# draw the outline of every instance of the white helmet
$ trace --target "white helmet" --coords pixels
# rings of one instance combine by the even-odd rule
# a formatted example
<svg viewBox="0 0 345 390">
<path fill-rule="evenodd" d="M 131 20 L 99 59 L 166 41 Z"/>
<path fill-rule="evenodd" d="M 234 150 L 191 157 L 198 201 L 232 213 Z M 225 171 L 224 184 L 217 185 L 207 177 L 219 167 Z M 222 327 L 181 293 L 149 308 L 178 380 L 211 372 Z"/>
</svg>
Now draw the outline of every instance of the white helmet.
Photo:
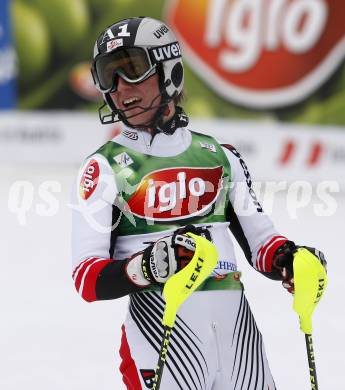
<svg viewBox="0 0 345 390">
<path fill-rule="evenodd" d="M 110 92 L 116 90 L 118 76 L 130 83 L 137 83 L 143 81 L 155 73 L 158 73 L 160 94 L 153 100 L 149 108 L 143 108 L 143 112 L 157 107 L 153 122 L 158 120 L 167 104 L 182 92 L 184 80 L 180 45 L 171 29 L 163 22 L 147 17 L 136 17 L 122 20 L 110 26 L 99 35 L 94 47 L 93 61 L 91 70 L 96 87 L 103 93 L 105 103 L 99 110 L 102 123 L 109 123 L 120 121 L 128 124 L 127 119 L 124 114 L 126 110 L 118 110 L 110 96 Z M 102 115 L 101 110 L 107 104 L 112 113 L 109 115 Z M 154 101 L 161 96 L 161 103 L 155 106 Z"/>
</svg>

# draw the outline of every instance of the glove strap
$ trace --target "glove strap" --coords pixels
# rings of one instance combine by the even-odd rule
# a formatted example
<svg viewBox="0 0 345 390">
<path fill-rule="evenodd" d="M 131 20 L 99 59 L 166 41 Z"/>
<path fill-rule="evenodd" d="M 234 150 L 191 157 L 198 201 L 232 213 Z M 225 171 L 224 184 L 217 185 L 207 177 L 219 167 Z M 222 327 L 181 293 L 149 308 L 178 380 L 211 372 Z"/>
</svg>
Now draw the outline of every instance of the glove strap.
<svg viewBox="0 0 345 390">
<path fill-rule="evenodd" d="M 146 280 L 150 282 L 151 283 L 155 283 L 152 273 L 150 269 L 149 260 L 153 248 L 153 244 L 144 249 L 141 264 L 141 266 L 142 272 Z"/>
</svg>

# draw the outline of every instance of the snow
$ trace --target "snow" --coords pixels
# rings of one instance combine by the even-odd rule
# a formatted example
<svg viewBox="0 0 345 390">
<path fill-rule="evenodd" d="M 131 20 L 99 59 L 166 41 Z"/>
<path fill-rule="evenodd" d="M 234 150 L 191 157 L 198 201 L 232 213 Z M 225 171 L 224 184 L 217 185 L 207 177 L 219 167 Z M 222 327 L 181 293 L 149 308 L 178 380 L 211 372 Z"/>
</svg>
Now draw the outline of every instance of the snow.
<svg viewBox="0 0 345 390">
<path fill-rule="evenodd" d="M 76 293 L 72 284 L 70 258 L 70 218 L 68 205 L 70 186 L 78 168 L 19 164 L 14 166 L 0 165 L 1 188 L 0 197 L 1 233 L 0 311 L 1 315 L 0 330 L 0 388 L 4 390 L 96 390 L 124 390 L 118 370 L 119 363 L 120 327 L 125 315 L 127 298 L 107 302 L 85 303 Z M 297 218 L 293 219 L 286 209 L 286 197 L 281 193 L 274 204 L 272 217 L 279 230 L 298 243 L 311 245 L 323 250 L 328 260 L 328 288 L 313 317 L 315 354 L 320 390 L 338 390 L 342 388 L 345 378 L 345 336 L 344 332 L 345 324 L 344 304 L 342 235 L 344 231 L 345 194 L 339 194 L 335 197 L 338 208 L 334 215 L 326 217 L 316 216 L 312 205 L 297 210 Z M 250 268 L 244 260 L 240 260 L 247 296 L 264 337 L 267 353 L 278 390 L 310 389 L 304 336 L 299 329 L 298 319 L 292 308 L 292 298 L 280 285 L 263 277 Z M 26 181 L 33 184 L 33 197 L 25 200 L 29 210 L 20 220 L 14 212 L 15 208 L 13 203 L 8 204 L 10 190 L 14 193 L 13 185 L 18 181 Z M 45 210 L 46 205 L 38 193 L 40 187 L 47 180 L 57 182 L 54 195 L 58 202 L 58 210 Z M 21 194 L 18 202 L 25 202 Z M 46 212 L 52 216 L 42 216 Z"/>
</svg>

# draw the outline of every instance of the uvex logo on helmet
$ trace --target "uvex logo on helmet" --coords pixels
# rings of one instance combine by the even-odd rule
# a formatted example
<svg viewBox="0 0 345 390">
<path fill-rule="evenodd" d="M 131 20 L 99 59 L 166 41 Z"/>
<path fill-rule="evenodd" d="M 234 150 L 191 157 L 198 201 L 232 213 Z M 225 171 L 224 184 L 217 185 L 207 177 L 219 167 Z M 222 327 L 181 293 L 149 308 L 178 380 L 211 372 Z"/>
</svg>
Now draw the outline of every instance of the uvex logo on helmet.
<svg viewBox="0 0 345 390">
<path fill-rule="evenodd" d="M 181 57 L 181 53 L 179 43 L 177 42 L 173 42 L 173 43 L 162 46 L 155 48 L 150 49 L 151 55 L 153 62 L 160 62 L 175 59 Z"/>
<path fill-rule="evenodd" d="M 194 69 L 221 95 L 240 104 L 258 108 L 266 108 L 282 106 L 298 102 L 306 97 L 321 85 L 334 71 L 342 61 L 345 55 L 345 25 L 343 15 L 343 2 L 331 0 L 205 0 L 199 5 L 197 15 L 192 9 L 192 2 L 185 2 L 181 0 L 172 0 L 168 15 L 168 21 L 183 43 L 186 59 L 192 63 Z M 192 11 L 195 16 L 190 18 Z"/>
<path fill-rule="evenodd" d="M 131 197 L 128 201 L 128 205 L 131 213 L 143 218 L 151 220 L 160 220 L 164 221 L 182 219 L 198 215 L 205 212 L 214 204 L 217 199 L 222 186 L 221 182 L 223 171 L 223 167 L 219 166 L 214 168 L 168 168 L 152 172 L 144 177 Z"/>
</svg>

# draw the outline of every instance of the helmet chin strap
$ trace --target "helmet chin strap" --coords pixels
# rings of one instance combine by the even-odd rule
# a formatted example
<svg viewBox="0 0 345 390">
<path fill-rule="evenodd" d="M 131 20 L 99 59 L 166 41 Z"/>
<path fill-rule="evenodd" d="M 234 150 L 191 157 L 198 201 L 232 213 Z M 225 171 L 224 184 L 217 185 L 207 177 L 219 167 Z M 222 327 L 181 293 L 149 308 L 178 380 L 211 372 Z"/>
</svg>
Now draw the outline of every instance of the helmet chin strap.
<svg viewBox="0 0 345 390">
<path fill-rule="evenodd" d="M 173 134 L 177 127 L 184 127 L 188 125 L 189 121 L 188 117 L 180 106 L 176 106 L 174 115 L 167 121 L 163 120 L 169 115 L 170 111 L 168 104 L 172 101 L 174 97 L 164 97 L 160 93 L 153 99 L 148 107 L 136 106 L 123 110 L 118 109 L 115 105 L 109 94 L 105 94 L 105 102 L 99 109 L 99 116 L 102 124 L 106 124 L 122 122 L 129 127 L 140 129 L 152 129 L 158 132 L 162 132 L 166 134 Z M 149 123 L 145 123 L 134 125 L 131 124 L 128 120 L 132 118 L 154 109 L 157 109 L 152 119 Z M 138 113 L 127 117 L 126 112 L 135 108 L 139 108 L 142 110 Z M 106 104 L 111 110 L 111 114 L 103 114 L 102 111 Z M 161 97 L 162 99 L 160 104 L 154 105 L 155 101 Z"/>
</svg>

